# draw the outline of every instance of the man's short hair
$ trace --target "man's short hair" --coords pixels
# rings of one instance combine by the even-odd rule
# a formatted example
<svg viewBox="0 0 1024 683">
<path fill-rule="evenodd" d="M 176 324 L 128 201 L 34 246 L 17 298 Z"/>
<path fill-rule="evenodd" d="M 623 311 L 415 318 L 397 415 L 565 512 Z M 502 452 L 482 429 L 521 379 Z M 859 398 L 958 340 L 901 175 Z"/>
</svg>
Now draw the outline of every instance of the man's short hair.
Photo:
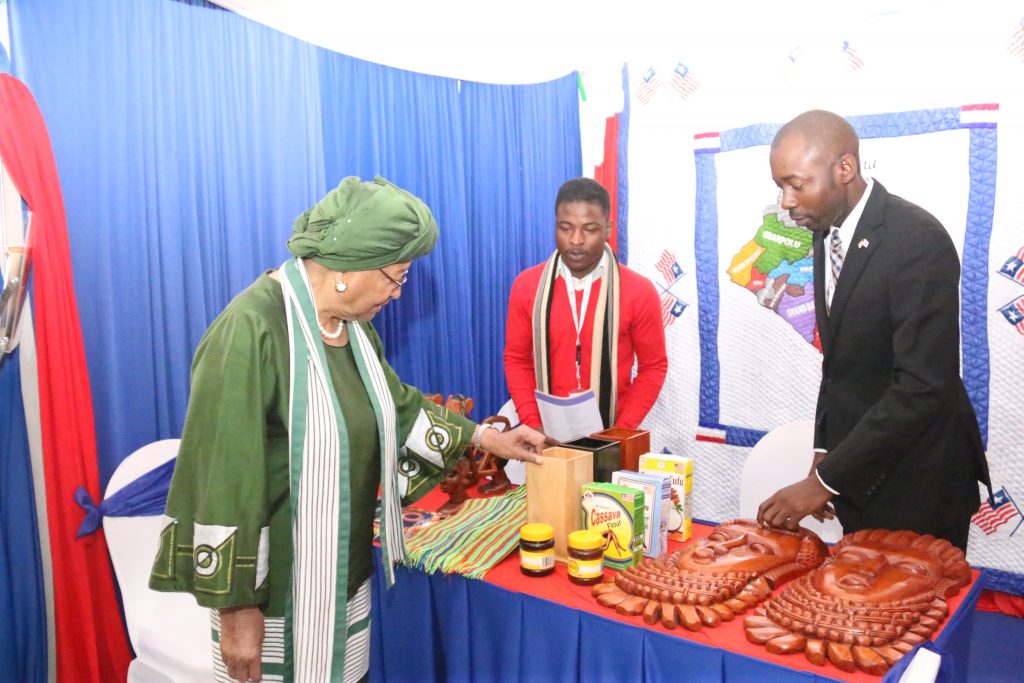
<svg viewBox="0 0 1024 683">
<path fill-rule="evenodd" d="M 590 178 L 582 177 L 567 181 L 560 188 L 557 195 L 555 205 L 556 213 L 559 206 L 564 203 L 575 202 L 583 202 L 599 204 L 606 219 L 610 213 L 610 198 L 606 189 L 600 183 Z"/>
</svg>

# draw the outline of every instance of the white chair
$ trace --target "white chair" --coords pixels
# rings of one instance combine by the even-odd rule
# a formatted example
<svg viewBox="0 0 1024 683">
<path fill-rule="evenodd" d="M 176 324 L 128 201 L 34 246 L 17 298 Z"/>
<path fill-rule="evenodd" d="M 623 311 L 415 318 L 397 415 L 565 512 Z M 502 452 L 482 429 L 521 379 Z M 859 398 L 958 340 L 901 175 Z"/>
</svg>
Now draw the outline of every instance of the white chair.
<svg viewBox="0 0 1024 683">
<path fill-rule="evenodd" d="M 921 647 L 916 652 L 900 678 L 900 683 L 934 683 L 938 675 L 942 660 L 939 654 Z"/>
<path fill-rule="evenodd" d="M 764 436 L 751 450 L 744 465 L 740 482 L 739 517 L 755 519 L 760 504 L 779 489 L 807 477 L 813 458 L 813 434 L 814 426 L 812 421 L 800 421 L 781 425 Z M 824 542 L 833 543 L 841 538 L 843 529 L 836 518 L 821 523 L 808 515 L 801 522 L 801 526 L 816 533 Z"/>
<path fill-rule="evenodd" d="M 214 679 L 210 617 L 209 610 L 198 605 L 193 596 L 181 593 L 164 593 L 151 590 L 148 585 L 150 571 L 159 546 L 160 515 L 128 517 L 103 517 L 104 532 L 121 593 L 129 636 L 136 655 L 129 667 L 127 679 L 129 683 L 207 683 Z M 108 498 L 128 484 L 177 456 L 179 439 L 169 439 L 148 444 L 128 456 L 113 473 L 104 495 Z"/>
</svg>

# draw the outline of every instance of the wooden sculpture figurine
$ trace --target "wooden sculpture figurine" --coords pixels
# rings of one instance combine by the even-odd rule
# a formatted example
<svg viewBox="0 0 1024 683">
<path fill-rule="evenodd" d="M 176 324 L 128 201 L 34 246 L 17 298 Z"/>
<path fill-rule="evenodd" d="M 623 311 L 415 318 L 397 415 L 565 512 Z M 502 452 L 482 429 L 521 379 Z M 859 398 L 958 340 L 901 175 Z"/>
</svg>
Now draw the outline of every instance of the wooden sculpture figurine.
<svg viewBox="0 0 1024 683">
<path fill-rule="evenodd" d="M 640 564 L 615 575 L 614 582 L 595 585 L 592 591 L 599 603 L 622 614 L 642 615 L 645 622 L 652 625 L 659 622 L 668 629 L 674 629 L 679 625 L 696 632 L 703 626 L 715 627 L 767 599 L 775 587 L 820 565 L 827 556 L 827 548 L 815 534 L 806 530 L 796 532 L 764 527 L 751 520 L 732 520 L 721 524 L 708 536 L 658 560 L 644 559 Z"/>
<path fill-rule="evenodd" d="M 437 510 L 444 514 L 454 514 L 468 498 L 468 489 L 477 485 L 485 476 L 491 479 L 479 486 L 478 491 L 484 494 L 501 494 L 513 486 L 502 468 L 504 461 L 500 461 L 484 450 L 471 446 L 467 446 L 463 456 L 441 482 L 440 487 L 450 498 Z M 448 396 L 443 405 L 449 410 L 467 416 L 474 404 L 473 399 L 456 394 Z M 483 424 L 494 424 L 501 432 L 510 429 L 509 420 L 501 415 L 483 419 Z M 442 402 L 440 394 L 430 394 L 425 397 L 441 406 Z"/>
<path fill-rule="evenodd" d="M 511 488 L 512 484 L 504 470 L 504 461 L 494 457 L 491 453 L 469 446 L 466 450 L 466 457 L 472 459 L 476 466 L 476 470 L 480 480 L 489 477 L 490 479 L 478 485 L 477 490 L 482 494 L 502 494 Z M 482 424 L 494 424 L 499 431 L 507 431 L 511 428 L 509 420 L 503 416 L 493 416 L 483 420 Z"/>
<path fill-rule="evenodd" d="M 822 566 L 789 585 L 743 621 L 748 640 L 764 644 L 769 652 L 780 654 L 803 652 L 809 661 L 821 665 L 827 660 L 845 672 L 859 670 L 880 676 L 914 646 L 928 640 L 949 612 L 946 600 L 970 582 L 970 570 L 962 551 L 943 539 L 907 531 L 863 530 L 844 536 L 833 549 L 833 557 Z"/>
<path fill-rule="evenodd" d="M 440 483 L 440 489 L 449 496 L 448 500 L 437 510 L 444 514 L 454 514 L 468 498 L 467 490 L 478 483 L 479 477 L 474 460 L 466 457 L 465 453 Z M 458 394 L 451 394 L 443 404 L 448 410 L 467 416 L 474 406 L 474 400 Z M 440 393 L 425 396 L 440 406 L 442 403 Z"/>
</svg>

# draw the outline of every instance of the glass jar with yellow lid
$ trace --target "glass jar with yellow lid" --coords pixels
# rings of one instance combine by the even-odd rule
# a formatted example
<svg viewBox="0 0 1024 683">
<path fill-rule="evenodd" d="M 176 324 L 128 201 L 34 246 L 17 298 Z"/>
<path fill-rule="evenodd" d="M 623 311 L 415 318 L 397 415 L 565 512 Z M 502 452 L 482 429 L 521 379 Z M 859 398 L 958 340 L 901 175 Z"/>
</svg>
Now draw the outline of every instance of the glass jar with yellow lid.
<svg viewBox="0 0 1024 683">
<path fill-rule="evenodd" d="M 568 539 L 568 575 L 571 582 L 578 585 L 590 586 L 602 582 L 604 577 L 603 564 L 605 541 L 603 536 L 596 531 L 584 530 L 570 532 Z"/>
<path fill-rule="evenodd" d="M 554 540 L 554 531 L 551 525 L 543 523 L 530 523 L 521 527 L 520 540 L 520 566 L 522 574 L 533 577 L 547 576 L 553 572 L 555 563 Z"/>
</svg>

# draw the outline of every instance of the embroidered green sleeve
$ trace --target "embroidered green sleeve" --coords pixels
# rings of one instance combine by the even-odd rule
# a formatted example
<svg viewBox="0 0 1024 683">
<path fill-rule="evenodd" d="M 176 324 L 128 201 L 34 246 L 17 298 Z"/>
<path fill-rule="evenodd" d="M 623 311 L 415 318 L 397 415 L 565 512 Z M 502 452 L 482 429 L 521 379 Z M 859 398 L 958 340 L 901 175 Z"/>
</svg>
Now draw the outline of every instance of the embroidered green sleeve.
<svg viewBox="0 0 1024 683">
<path fill-rule="evenodd" d="M 402 382 L 383 356 L 381 340 L 371 325 L 365 322 L 367 333 L 379 355 L 398 413 L 400 451 L 398 465 L 400 479 L 399 486 L 403 506 L 416 501 L 439 483 L 462 455 L 472 436 L 476 423 L 426 399 L 418 389 Z"/>
<path fill-rule="evenodd" d="M 274 395 L 278 368 L 261 355 L 261 326 L 256 318 L 227 309 L 210 328 L 201 343 L 193 363 L 191 392 L 182 439 L 163 519 L 160 549 L 151 574 L 150 587 L 159 590 L 191 592 L 202 606 L 215 607 L 266 603 L 270 579 L 269 550 L 272 509 L 270 490 L 278 468 L 284 475 L 286 461 L 268 447 L 265 397 Z"/>
</svg>

